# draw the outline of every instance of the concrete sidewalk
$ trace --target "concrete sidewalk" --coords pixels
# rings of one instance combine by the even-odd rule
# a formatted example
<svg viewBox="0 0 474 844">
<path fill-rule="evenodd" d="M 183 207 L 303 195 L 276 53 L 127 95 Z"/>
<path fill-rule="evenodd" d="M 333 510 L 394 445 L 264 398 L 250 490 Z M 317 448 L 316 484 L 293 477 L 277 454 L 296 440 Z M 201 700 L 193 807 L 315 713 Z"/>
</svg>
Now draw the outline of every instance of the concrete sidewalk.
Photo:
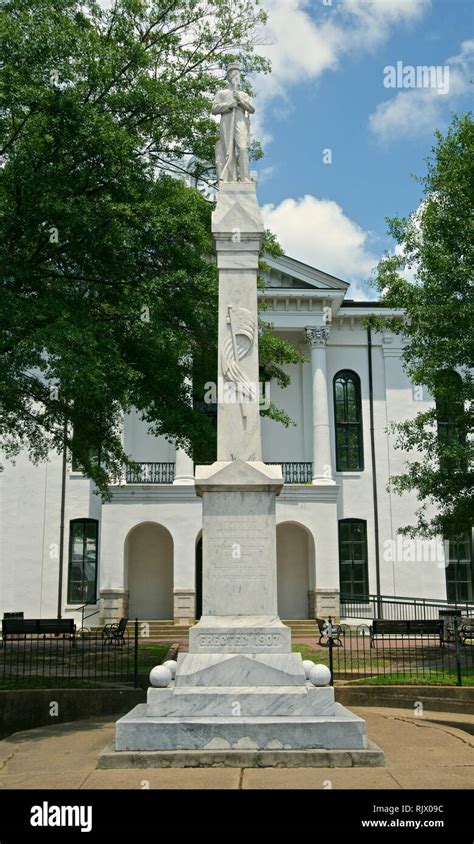
<svg viewBox="0 0 474 844">
<path fill-rule="evenodd" d="M 367 720 L 368 736 L 385 751 L 386 768 L 244 769 L 233 768 L 96 770 L 97 755 L 113 739 L 115 719 L 93 719 L 17 733 L 0 742 L 0 788 L 45 788 L 96 789 L 145 788 L 178 789 L 194 788 L 217 789 L 328 788 L 383 789 L 474 788 L 474 716 L 425 711 L 423 717 L 416 717 L 409 710 L 365 708 L 353 708 L 355 713 Z"/>
</svg>

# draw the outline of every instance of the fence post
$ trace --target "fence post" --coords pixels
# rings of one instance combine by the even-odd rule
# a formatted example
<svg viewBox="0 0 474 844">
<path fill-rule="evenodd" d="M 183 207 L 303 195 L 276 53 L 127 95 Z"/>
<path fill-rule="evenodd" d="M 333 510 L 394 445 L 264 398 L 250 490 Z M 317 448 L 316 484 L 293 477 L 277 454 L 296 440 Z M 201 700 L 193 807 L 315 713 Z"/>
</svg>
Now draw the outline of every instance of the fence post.
<svg viewBox="0 0 474 844">
<path fill-rule="evenodd" d="M 456 661 L 457 677 L 457 685 L 462 687 L 461 659 L 460 654 L 459 629 L 459 623 L 458 618 L 456 615 L 454 618 L 455 650 Z"/>
<path fill-rule="evenodd" d="M 330 616 L 328 617 L 327 628 L 328 643 L 329 653 L 329 668 L 331 677 L 330 678 L 330 685 L 332 686 L 334 685 L 333 678 L 333 634 L 332 617 Z"/>
<path fill-rule="evenodd" d="M 138 618 L 136 618 L 134 625 L 134 688 L 138 688 Z"/>
</svg>

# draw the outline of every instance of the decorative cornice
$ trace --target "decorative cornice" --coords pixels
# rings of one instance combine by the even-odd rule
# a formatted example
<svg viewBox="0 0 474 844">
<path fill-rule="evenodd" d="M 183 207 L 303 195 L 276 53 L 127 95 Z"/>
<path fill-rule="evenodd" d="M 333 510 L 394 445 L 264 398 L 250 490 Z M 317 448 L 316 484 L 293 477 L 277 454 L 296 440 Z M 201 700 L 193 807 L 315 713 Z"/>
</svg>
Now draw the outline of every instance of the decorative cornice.
<svg viewBox="0 0 474 844">
<path fill-rule="evenodd" d="M 197 497 L 194 485 L 150 484 L 127 484 L 123 486 L 111 487 L 110 491 L 112 495 L 111 502 L 104 502 L 104 507 L 109 504 L 128 503 L 145 504 L 157 502 L 164 503 L 172 503 L 185 501 L 201 505 L 200 499 Z"/>
<path fill-rule="evenodd" d="M 279 505 L 284 504 L 303 504 L 312 501 L 316 501 L 330 503 L 337 503 L 340 486 L 338 483 L 331 485 L 321 485 L 321 486 L 309 484 L 305 485 L 285 485 L 282 492 L 276 502 L 278 516 Z"/>
<path fill-rule="evenodd" d="M 384 358 L 400 358 L 403 353 L 403 348 L 397 348 L 382 346 L 382 351 Z"/>
<path fill-rule="evenodd" d="M 326 326 L 322 327 L 305 327 L 305 339 L 312 349 L 319 347 L 326 347 L 330 332 L 330 326 Z"/>
</svg>

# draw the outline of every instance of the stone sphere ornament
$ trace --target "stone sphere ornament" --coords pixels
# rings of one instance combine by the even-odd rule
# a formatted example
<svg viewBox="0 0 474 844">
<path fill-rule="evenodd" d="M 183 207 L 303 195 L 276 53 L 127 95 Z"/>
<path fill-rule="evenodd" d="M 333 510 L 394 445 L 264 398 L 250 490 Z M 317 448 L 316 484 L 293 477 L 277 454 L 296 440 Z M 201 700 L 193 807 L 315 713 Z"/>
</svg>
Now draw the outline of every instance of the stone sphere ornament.
<svg viewBox="0 0 474 844">
<path fill-rule="evenodd" d="M 316 686 L 325 686 L 330 683 L 331 675 L 330 671 L 328 667 L 322 664 L 315 664 L 311 669 L 309 673 L 309 680 Z"/>
<path fill-rule="evenodd" d="M 159 665 L 154 667 L 151 671 L 149 676 L 151 685 L 158 688 L 164 688 L 168 686 L 172 679 L 172 674 L 170 668 L 164 665 Z"/>
<path fill-rule="evenodd" d="M 315 663 L 311 660 L 303 660 L 303 667 L 305 671 L 306 679 L 309 679 L 309 675 L 312 668 L 315 667 Z"/>
<path fill-rule="evenodd" d="M 163 666 L 167 667 L 171 671 L 172 679 L 174 679 L 176 675 L 177 667 L 177 661 L 172 659 L 169 659 L 162 663 Z"/>
</svg>

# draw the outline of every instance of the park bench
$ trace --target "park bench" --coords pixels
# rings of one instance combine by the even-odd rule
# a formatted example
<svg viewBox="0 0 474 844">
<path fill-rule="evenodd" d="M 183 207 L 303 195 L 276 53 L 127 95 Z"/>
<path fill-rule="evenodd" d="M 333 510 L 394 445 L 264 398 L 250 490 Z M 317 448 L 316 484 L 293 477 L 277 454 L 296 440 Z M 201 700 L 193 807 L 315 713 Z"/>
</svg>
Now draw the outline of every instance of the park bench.
<svg viewBox="0 0 474 844">
<path fill-rule="evenodd" d="M 474 618 L 462 618 L 459 627 L 458 633 L 461 644 L 465 644 L 467 640 L 474 640 Z"/>
<path fill-rule="evenodd" d="M 128 618 L 121 618 L 119 622 L 106 624 L 102 631 L 102 638 L 103 644 L 112 644 L 123 645 L 125 641 L 124 636 L 127 626 Z"/>
<path fill-rule="evenodd" d="M 328 644 L 329 639 L 328 634 L 327 620 L 320 618 L 315 618 L 318 628 L 319 632 L 319 636 L 318 645 L 324 645 Z M 337 644 L 338 646 L 342 646 L 341 636 L 343 633 L 341 626 L 337 624 L 332 623 L 332 636 L 333 644 Z M 327 638 L 328 641 L 324 643 L 322 642 L 323 638 Z"/>
<path fill-rule="evenodd" d="M 470 639 L 474 639 L 474 618 L 466 616 L 462 616 L 460 610 L 445 612 L 441 614 L 444 625 L 444 640 L 449 643 L 455 642 L 457 633 L 457 639 L 461 644 L 465 644 L 466 640 Z"/>
<path fill-rule="evenodd" d="M 74 641 L 76 627 L 73 619 L 33 619 L 11 618 L 4 618 L 2 622 L 2 638 L 5 642 L 8 636 L 16 635 L 25 636 L 28 634 L 40 636 L 53 635 L 57 636 L 62 635 L 64 636 L 69 635 Z"/>
<path fill-rule="evenodd" d="M 439 637 L 441 647 L 443 644 L 444 624 L 442 620 L 421 620 L 417 619 L 395 620 L 391 620 L 375 619 L 370 628 L 370 637 L 371 635 L 370 647 L 374 647 L 376 637 L 380 636 L 407 635 L 435 635 Z"/>
</svg>

